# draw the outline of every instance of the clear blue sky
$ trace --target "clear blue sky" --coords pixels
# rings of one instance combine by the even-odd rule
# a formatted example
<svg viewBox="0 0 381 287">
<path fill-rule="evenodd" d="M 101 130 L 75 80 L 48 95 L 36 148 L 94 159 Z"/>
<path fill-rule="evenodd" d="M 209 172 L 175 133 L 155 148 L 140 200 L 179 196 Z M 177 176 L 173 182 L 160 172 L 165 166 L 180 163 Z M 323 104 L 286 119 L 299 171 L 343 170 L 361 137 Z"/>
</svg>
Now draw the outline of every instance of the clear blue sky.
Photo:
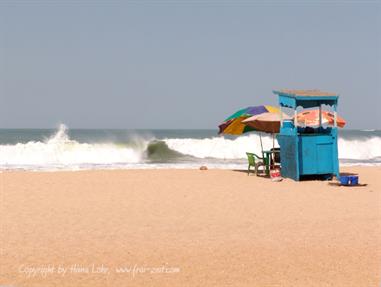
<svg viewBox="0 0 381 287">
<path fill-rule="evenodd" d="M 266 1 L 112 1 L 2 1 L 0 3 L 0 127 L 34 128 L 55 127 L 61 122 L 72 128 L 216 128 L 217 124 L 237 109 L 248 105 L 277 104 L 277 99 L 271 90 L 279 88 L 317 88 L 340 93 L 339 112 L 349 121 L 348 128 L 381 128 L 381 1 Z"/>
</svg>

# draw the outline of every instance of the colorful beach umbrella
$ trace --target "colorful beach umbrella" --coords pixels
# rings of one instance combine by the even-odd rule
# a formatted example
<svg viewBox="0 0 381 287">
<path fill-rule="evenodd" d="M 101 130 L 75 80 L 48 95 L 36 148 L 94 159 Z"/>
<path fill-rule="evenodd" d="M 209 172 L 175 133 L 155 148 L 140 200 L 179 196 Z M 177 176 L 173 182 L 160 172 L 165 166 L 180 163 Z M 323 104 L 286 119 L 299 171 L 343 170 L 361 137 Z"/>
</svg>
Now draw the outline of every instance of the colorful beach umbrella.
<svg viewBox="0 0 381 287">
<path fill-rule="evenodd" d="M 298 124 L 303 124 L 307 126 L 319 126 L 319 109 L 311 109 L 313 110 L 308 110 L 301 112 L 297 114 L 297 120 Z M 332 112 L 326 111 L 322 111 L 322 124 L 334 125 L 334 115 Z M 346 122 L 342 117 L 337 116 L 336 120 L 337 124 L 338 127 L 342 128 L 345 126 Z"/>
<path fill-rule="evenodd" d="M 255 115 L 259 115 L 265 113 L 278 113 L 280 112 L 278 108 L 273 106 L 265 105 L 259 106 L 253 106 L 249 107 L 239 110 L 227 118 L 224 122 L 219 125 L 219 134 L 241 135 L 241 134 L 252 131 L 256 131 L 256 129 L 250 126 L 244 124 L 242 121 L 250 117 Z"/>
<path fill-rule="evenodd" d="M 280 123 L 281 119 L 280 112 L 276 113 L 272 113 L 268 112 L 264 113 L 250 117 L 242 121 L 242 123 L 258 131 L 261 131 L 269 133 L 279 133 L 280 127 Z M 282 113 L 282 117 L 284 120 L 288 120 L 293 119 L 284 113 Z"/>
</svg>

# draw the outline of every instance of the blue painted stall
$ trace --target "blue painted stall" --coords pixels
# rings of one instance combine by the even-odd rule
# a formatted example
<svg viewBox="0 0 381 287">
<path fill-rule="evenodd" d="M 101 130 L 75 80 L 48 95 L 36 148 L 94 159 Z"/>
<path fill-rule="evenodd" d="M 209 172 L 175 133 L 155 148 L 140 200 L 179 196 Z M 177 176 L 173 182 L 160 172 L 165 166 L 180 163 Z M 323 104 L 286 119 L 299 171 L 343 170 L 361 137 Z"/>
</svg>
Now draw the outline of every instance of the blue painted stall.
<svg viewBox="0 0 381 287">
<path fill-rule="evenodd" d="M 280 108 L 288 108 L 292 109 L 294 114 L 293 120 L 281 120 L 281 124 L 280 133 L 276 136 L 280 146 L 281 164 L 282 168 L 281 172 L 283 177 L 291 178 L 295 180 L 299 180 L 305 176 L 309 176 L 314 175 L 328 177 L 335 175 L 339 178 L 339 169 L 337 139 L 337 113 L 338 95 L 317 90 L 282 90 L 273 92 L 278 95 Z M 334 112 L 334 123 L 333 127 L 322 127 L 322 125 L 315 127 L 304 127 L 298 126 L 296 114 L 297 115 L 297 107 L 308 108 L 319 108 L 321 117 L 322 105 L 328 105 L 332 107 Z"/>
</svg>

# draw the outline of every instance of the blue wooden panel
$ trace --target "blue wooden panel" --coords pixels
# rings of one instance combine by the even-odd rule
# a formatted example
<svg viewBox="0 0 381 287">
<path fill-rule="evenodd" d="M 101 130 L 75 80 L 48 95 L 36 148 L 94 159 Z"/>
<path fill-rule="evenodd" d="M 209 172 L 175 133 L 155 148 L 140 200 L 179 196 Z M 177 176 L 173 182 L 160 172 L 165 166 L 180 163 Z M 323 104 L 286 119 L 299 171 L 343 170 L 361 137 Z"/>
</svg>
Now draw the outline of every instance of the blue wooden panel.
<svg viewBox="0 0 381 287">
<path fill-rule="evenodd" d="M 303 108 L 307 108 L 318 107 L 318 106 L 323 104 L 333 106 L 334 104 L 335 106 L 337 102 L 334 100 L 303 100 L 297 99 L 296 102 L 296 106 L 302 106 Z"/>
<path fill-rule="evenodd" d="M 295 99 L 290 97 L 284 96 L 279 96 L 279 102 L 280 106 L 284 107 L 295 108 L 296 108 L 296 103 Z"/>
<path fill-rule="evenodd" d="M 291 178 L 295 180 L 299 180 L 299 176 L 298 147 L 298 137 L 282 135 L 277 135 L 277 139 L 280 146 L 281 165 L 282 167 L 281 172 L 283 177 Z"/>
<path fill-rule="evenodd" d="M 291 135 L 296 136 L 297 134 L 297 129 L 295 129 L 293 122 L 294 121 L 286 120 L 282 122 L 284 123 L 280 129 L 280 133 L 283 135 Z"/>
<path fill-rule="evenodd" d="M 315 174 L 317 171 L 316 165 L 317 159 L 316 146 L 315 148 L 316 142 L 316 137 L 312 136 L 309 136 L 305 137 L 299 137 L 300 145 L 299 150 L 300 174 L 304 175 L 311 174 Z"/>
<path fill-rule="evenodd" d="M 300 138 L 299 160 L 300 168 L 300 175 L 325 174 L 330 174 L 335 173 L 334 166 L 334 161 L 336 160 L 334 157 L 334 150 L 335 138 L 330 135 L 306 135 L 298 137 Z"/>
<path fill-rule="evenodd" d="M 333 172 L 337 177 L 338 178 L 340 177 L 339 170 L 338 150 L 338 137 L 337 128 L 333 128 L 331 132 L 331 133 L 333 140 L 333 153 L 332 158 L 333 168 Z"/>
<path fill-rule="evenodd" d="M 334 173 L 333 166 L 333 142 L 329 143 L 318 143 L 316 149 L 318 157 L 317 168 L 317 173 L 320 174 L 330 174 Z"/>
<path fill-rule="evenodd" d="M 327 101 L 335 102 L 336 105 L 338 98 L 338 96 L 294 96 L 297 100 L 298 101 L 318 101 L 320 103 Z"/>
</svg>

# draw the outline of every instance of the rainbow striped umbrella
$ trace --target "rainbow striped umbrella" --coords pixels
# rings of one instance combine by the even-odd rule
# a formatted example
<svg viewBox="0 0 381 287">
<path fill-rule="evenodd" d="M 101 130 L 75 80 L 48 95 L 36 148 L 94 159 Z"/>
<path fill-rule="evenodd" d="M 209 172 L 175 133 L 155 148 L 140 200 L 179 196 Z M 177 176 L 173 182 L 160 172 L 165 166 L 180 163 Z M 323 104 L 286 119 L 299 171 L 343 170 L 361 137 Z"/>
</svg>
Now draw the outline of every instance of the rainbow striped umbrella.
<svg viewBox="0 0 381 287">
<path fill-rule="evenodd" d="M 224 122 L 219 125 L 219 134 L 240 135 L 247 132 L 256 131 L 256 129 L 245 124 L 241 122 L 250 117 L 261 114 L 266 113 L 280 113 L 280 111 L 277 107 L 266 105 L 262 105 L 260 106 L 253 106 L 242 109 L 239 110 L 227 118 Z"/>
</svg>

